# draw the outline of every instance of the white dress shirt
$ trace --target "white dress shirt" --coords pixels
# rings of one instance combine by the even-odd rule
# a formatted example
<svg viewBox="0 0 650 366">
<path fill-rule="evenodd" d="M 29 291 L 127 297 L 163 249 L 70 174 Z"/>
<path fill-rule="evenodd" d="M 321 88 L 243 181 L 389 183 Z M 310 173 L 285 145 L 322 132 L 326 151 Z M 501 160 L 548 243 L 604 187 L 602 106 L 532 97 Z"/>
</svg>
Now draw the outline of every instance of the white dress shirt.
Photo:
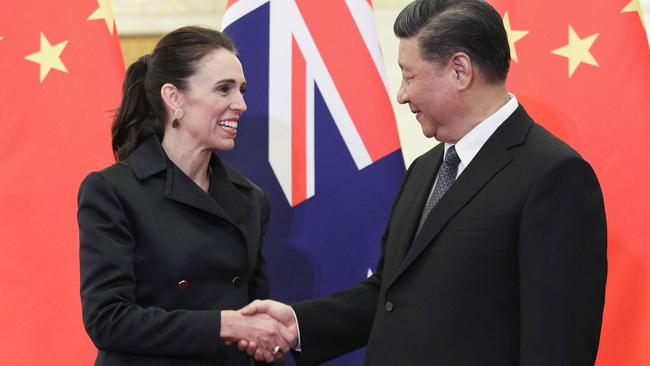
<svg viewBox="0 0 650 366">
<path fill-rule="evenodd" d="M 460 159 L 456 179 L 470 163 L 486 142 L 503 122 L 516 110 L 519 104 L 514 94 L 509 93 L 510 97 L 507 103 L 487 118 L 479 123 L 455 144 L 455 149 Z M 448 150 L 453 144 L 445 143 L 444 150 L 445 157 Z"/>
</svg>

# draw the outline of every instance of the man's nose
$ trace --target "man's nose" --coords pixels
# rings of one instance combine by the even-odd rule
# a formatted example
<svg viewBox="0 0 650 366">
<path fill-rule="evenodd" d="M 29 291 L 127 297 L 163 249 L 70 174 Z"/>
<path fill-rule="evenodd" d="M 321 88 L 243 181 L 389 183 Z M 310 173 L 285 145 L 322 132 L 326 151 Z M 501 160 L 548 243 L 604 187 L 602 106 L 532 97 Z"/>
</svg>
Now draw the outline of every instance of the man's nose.
<svg viewBox="0 0 650 366">
<path fill-rule="evenodd" d="M 408 101 L 408 96 L 404 87 L 403 82 L 402 83 L 402 84 L 398 90 L 396 96 L 398 103 L 403 104 L 407 103 Z"/>
</svg>

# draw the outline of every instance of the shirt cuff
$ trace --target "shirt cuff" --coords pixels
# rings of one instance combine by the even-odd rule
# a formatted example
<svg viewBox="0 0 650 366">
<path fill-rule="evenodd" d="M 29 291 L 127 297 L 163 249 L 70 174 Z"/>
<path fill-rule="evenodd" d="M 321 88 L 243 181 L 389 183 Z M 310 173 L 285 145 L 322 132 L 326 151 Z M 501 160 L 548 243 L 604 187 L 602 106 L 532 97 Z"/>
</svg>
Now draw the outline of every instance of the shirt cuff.
<svg viewBox="0 0 650 366">
<path fill-rule="evenodd" d="M 292 348 L 295 350 L 293 351 L 301 352 L 301 347 L 300 332 L 299 325 L 296 313 L 295 312 L 292 307 L 291 308 L 296 326 L 297 330 L 297 343 L 296 347 Z"/>
</svg>

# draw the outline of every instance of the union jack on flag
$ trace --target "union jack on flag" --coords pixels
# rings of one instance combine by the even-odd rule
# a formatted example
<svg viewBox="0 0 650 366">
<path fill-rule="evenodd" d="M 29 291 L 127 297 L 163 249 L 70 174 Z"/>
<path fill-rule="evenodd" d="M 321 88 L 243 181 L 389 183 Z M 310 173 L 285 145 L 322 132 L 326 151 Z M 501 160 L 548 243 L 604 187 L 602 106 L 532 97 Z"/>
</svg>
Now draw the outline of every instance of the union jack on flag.
<svg viewBox="0 0 650 366">
<path fill-rule="evenodd" d="M 266 4 L 269 8 L 269 28 L 264 34 L 269 38 L 268 66 L 269 72 L 269 161 L 288 201 L 294 206 L 315 195 L 314 137 L 314 87 L 317 85 L 342 138 L 357 167 L 362 169 L 399 148 L 399 142 L 394 115 L 388 95 L 370 1 L 356 0 L 319 2 L 311 0 L 255 0 L 251 1 L 230 1 L 224 20 L 224 28 Z"/>
<path fill-rule="evenodd" d="M 222 25 L 224 31 L 234 39 L 248 84 L 246 99 L 248 110 L 240 120 L 235 151 L 222 156 L 264 189 L 271 202 L 271 222 L 265 238 L 265 247 L 272 298 L 289 302 L 326 295 L 351 286 L 364 279 L 379 257 L 381 235 L 404 171 L 404 166 L 394 114 L 387 89 L 370 0 L 240 0 L 228 2 Z M 356 353 L 331 362 L 329 365 L 362 365 L 362 354 Z"/>
</svg>

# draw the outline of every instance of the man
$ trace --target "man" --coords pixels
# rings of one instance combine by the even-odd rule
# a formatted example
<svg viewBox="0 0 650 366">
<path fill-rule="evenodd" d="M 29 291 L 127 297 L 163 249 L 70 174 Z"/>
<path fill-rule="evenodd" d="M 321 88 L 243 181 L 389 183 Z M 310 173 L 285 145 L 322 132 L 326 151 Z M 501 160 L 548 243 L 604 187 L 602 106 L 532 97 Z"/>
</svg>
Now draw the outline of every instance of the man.
<svg viewBox="0 0 650 366">
<path fill-rule="evenodd" d="M 425 135 L 443 142 L 415 160 L 406 173 L 382 241 L 382 254 L 375 274 L 356 287 L 327 297 L 293 305 L 299 328 L 300 351 L 293 353 L 301 365 L 315 365 L 367 345 L 366 365 L 409 365 L 498 366 L 511 365 L 570 366 L 593 365 L 596 357 L 602 317 L 606 271 L 606 226 L 602 192 L 592 168 L 574 150 L 534 122 L 504 84 L 509 66 L 509 44 L 499 13 L 486 2 L 478 0 L 417 0 L 407 6 L 398 17 L 393 28 L 400 41 L 398 60 L 404 77 L 397 98 L 400 103 L 409 104 Z M 255 302 L 242 311 L 248 314 L 266 312 L 287 324 L 296 322 L 291 307 L 275 302 Z M 253 352 L 256 345 L 243 342 L 239 346 Z"/>
</svg>

